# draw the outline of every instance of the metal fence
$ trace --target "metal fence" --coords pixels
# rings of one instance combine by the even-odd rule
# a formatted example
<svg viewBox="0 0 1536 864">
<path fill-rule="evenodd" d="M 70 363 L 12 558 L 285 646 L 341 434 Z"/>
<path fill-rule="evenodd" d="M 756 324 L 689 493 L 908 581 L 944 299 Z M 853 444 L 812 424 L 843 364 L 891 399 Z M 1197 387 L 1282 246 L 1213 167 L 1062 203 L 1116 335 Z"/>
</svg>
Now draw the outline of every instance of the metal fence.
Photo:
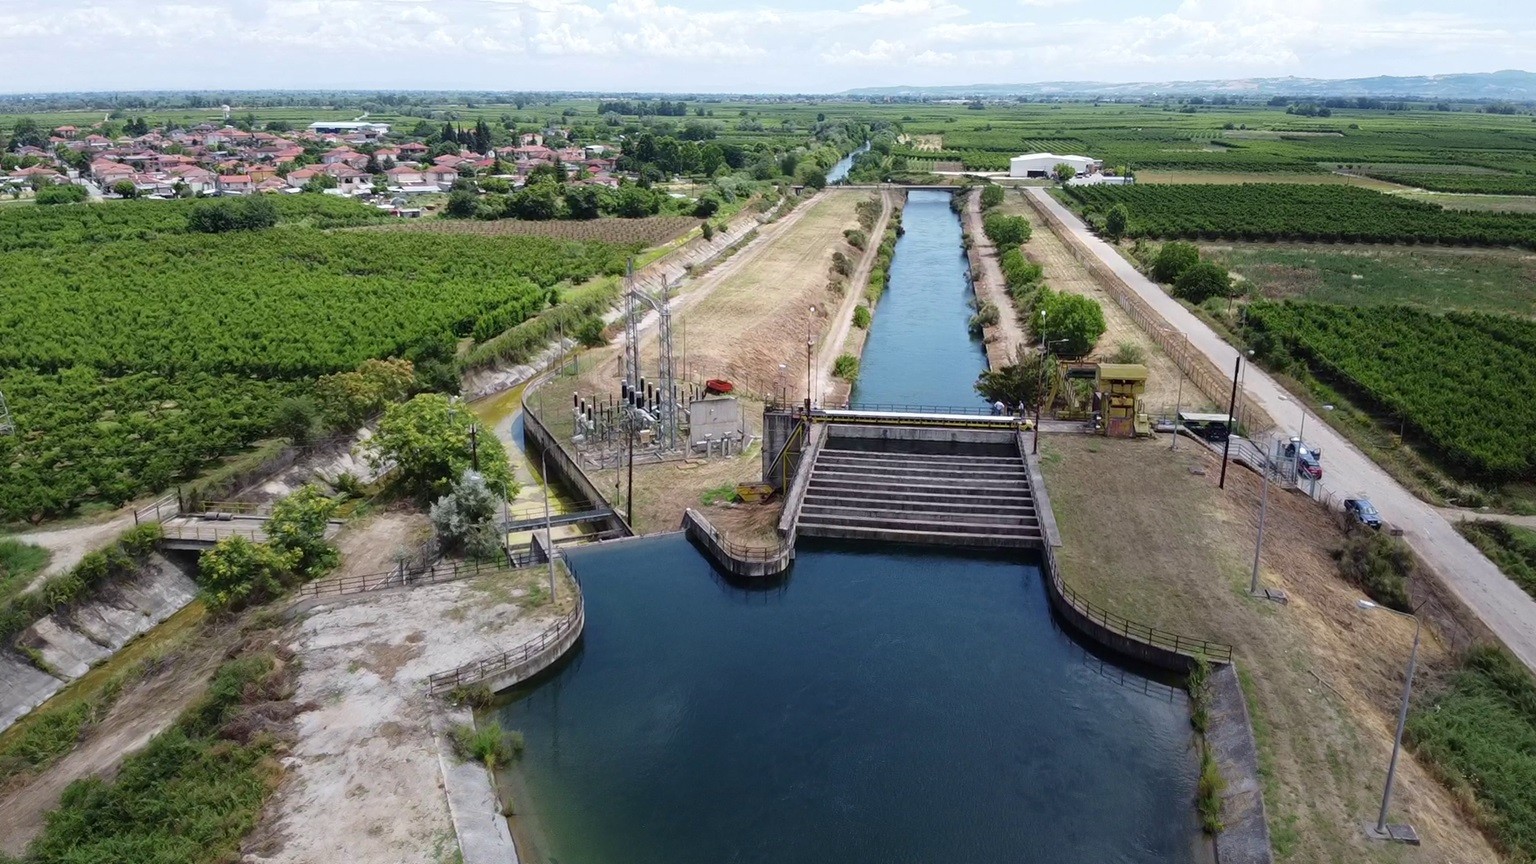
<svg viewBox="0 0 1536 864">
<path fill-rule="evenodd" d="M 505 573 L 533 564 L 532 549 L 509 553 L 507 562 L 437 562 L 420 569 L 413 569 L 403 565 L 387 571 L 325 579 L 303 585 L 296 590 L 295 595 L 302 598 L 309 597 L 340 596 L 375 591 L 397 587 L 416 587 L 443 583 L 495 573 Z"/>
<path fill-rule="evenodd" d="M 694 516 L 694 524 L 706 532 L 714 543 L 727 555 L 735 560 L 747 562 L 776 562 L 782 560 L 789 551 L 787 544 L 780 543 L 775 545 L 759 544 L 746 544 L 733 541 L 729 539 L 701 514 L 690 509 Z"/>
<path fill-rule="evenodd" d="M 178 498 L 175 494 L 169 494 L 137 509 L 133 513 L 135 525 L 151 522 L 160 522 L 181 515 L 181 510 Z"/>
<path fill-rule="evenodd" d="M 1205 639 L 1195 639 L 1136 622 L 1098 606 L 1067 585 L 1061 577 L 1055 561 L 1054 550 L 1046 543 L 1044 550 L 1049 577 L 1059 595 L 1078 612 L 1089 620 L 1122 637 L 1148 645 L 1190 656 L 1202 656 L 1211 661 L 1232 662 L 1233 650 L 1229 644 Z"/>
<path fill-rule="evenodd" d="M 576 604 L 572 611 L 563 616 L 534 637 L 514 648 L 495 656 L 479 659 L 450 670 L 429 676 L 428 682 L 429 692 L 437 696 L 457 688 L 479 684 L 527 663 L 574 633 L 579 633 L 584 624 L 584 601 L 578 589 Z"/>
</svg>

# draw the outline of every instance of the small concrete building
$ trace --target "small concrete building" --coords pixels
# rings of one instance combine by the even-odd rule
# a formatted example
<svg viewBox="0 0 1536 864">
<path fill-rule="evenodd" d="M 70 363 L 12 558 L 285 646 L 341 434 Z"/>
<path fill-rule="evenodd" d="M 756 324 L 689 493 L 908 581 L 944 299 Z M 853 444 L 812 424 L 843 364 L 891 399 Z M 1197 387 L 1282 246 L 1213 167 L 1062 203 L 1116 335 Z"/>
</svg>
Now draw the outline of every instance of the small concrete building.
<svg viewBox="0 0 1536 864">
<path fill-rule="evenodd" d="M 1064 163 L 1073 166 L 1078 176 L 1099 172 L 1102 168 L 1102 162 L 1088 157 L 1073 155 L 1060 155 L 1047 152 L 1021 155 L 1011 158 L 1009 176 L 1013 178 L 1042 178 L 1051 177 L 1056 165 Z"/>
</svg>

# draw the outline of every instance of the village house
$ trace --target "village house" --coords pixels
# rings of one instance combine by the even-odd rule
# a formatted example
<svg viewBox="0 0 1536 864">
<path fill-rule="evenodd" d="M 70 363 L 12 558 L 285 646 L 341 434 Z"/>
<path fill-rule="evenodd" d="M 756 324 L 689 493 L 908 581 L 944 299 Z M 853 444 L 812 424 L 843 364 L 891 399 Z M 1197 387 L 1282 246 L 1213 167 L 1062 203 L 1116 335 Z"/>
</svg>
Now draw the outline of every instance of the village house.
<svg viewBox="0 0 1536 864">
<path fill-rule="evenodd" d="M 226 175 L 217 177 L 218 189 L 221 194 L 249 194 L 254 191 L 254 184 L 250 175 Z"/>
</svg>

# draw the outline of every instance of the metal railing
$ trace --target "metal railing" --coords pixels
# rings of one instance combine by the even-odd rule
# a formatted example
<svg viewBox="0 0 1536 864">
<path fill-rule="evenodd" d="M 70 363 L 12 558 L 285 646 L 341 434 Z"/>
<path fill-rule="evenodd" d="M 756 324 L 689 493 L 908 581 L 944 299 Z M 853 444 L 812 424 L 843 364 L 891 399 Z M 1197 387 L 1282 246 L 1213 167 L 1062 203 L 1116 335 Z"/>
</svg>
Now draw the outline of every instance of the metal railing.
<svg viewBox="0 0 1536 864">
<path fill-rule="evenodd" d="M 136 509 L 133 514 L 135 525 L 151 522 L 160 522 L 181 515 L 180 502 L 175 494 L 168 494 L 148 504 Z"/>
<path fill-rule="evenodd" d="M 443 583 L 496 573 L 505 573 L 533 564 L 532 549 L 509 553 L 507 562 L 436 562 L 421 569 L 414 569 L 402 566 L 386 571 L 325 579 L 303 585 L 294 592 L 297 597 L 339 596 L 387 589 L 397 587 L 415 587 Z"/>
<path fill-rule="evenodd" d="M 197 516 L 206 513 L 224 513 L 240 515 L 259 515 L 268 505 L 253 502 L 231 501 L 201 501 L 195 511 L 189 511 L 188 515 Z"/>
<path fill-rule="evenodd" d="M 782 543 L 774 545 L 740 543 L 729 539 L 701 514 L 690 509 L 694 516 L 694 524 L 706 532 L 712 542 L 718 546 L 724 553 L 735 560 L 747 562 L 776 562 L 782 560 L 791 550 L 789 544 Z"/>
<path fill-rule="evenodd" d="M 199 523 L 190 524 L 183 522 L 177 524 L 164 526 L 162 532 L 162 541 L 198 542 L 216 543 L 221 540 L 237 536 L 257 542 L 263 541 L 266 536 L 263 528 L 265 521 L 240 527 Z"/>
<path fill-rule="evenodd" d="M 584 600 L 578 588 L 575 608 L 534 637 L 514 648 L 494 656 L 472 661 L 454 669 L 430 675 L 428 681 L 429 693 L 440 695 L 459 687 L 476 685 L 523 665 L 534 659 L 572 634 L 579 633 L 584 625 Z"/>
<path fill-rule="evenodd" d="M 1046 543 L 1044 550 L 1049 576 L 1057 593 L 1081 615 L 1111 632 L 1131 640 L 1180 654 L 1192 656 L 1202 656 L 1211 661 L 1228 663 L 1232 661 L 1233 650 L 1231 645 L 1213 640 L 1191 638 L 1136 622 L 1098 606 L 1066 584 L 1061 578 L 1055 561 L 1054 550 Z"/>
<path fill-rule="evenodd" d="M 1001 419 L 1012 419 L 1011 415 L 995 415 L 992 407 L 983 405 L 963 406 L 945 406 L 917 404 L 847 402 L 843 404 L 829 404 L 817 406 L 824 409 L 880 412 L 906 414 L 950 414 L 980 416 L 997 416 Z"/>
</svg>

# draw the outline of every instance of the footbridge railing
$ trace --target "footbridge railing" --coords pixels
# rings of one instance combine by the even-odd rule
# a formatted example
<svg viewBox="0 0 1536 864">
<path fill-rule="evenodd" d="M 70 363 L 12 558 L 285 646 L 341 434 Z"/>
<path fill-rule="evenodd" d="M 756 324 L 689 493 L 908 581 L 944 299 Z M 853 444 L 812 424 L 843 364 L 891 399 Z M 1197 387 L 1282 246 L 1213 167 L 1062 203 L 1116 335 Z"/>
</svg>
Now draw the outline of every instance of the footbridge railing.
<svg viewBox="0 0 1536 864">
<path fill-rule="evenodd" d="M 389 570 L 320 580 L 302 585 L 294 593 L 296 597 L 305 598 L 348 595 L 400 587 L 413 587 L 437 584 L 497 573 L 506 573 L 533 563 L 532 550 L 521 550 L 510 555 L 508 561 L 478 562 L 440 561 L 420 569 L 401 567 Z"/>
</svg>

